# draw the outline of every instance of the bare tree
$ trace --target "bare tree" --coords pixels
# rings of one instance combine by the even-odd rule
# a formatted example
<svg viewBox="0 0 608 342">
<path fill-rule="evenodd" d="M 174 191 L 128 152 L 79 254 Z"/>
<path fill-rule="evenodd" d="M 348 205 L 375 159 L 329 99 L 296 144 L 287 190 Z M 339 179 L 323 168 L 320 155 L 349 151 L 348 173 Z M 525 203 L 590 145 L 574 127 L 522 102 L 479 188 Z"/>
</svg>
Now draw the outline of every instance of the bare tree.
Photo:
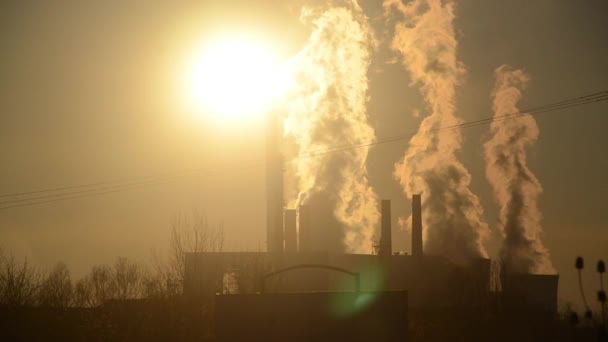
<svg viewBox="0 0 608 342">
<path fill-rule="evenodd" d="M 115 292 L 113 281 L 112 269 L 106 265 L 94 265 L 89 274 L 77 282 L 75 286 L 75 305 L 85 307 L 94 307 L 102 305 L 107 300 L 114 298 Z"/>
<path fill-rule="evenodd" d="M 162 259 L 157 252 L 153 252 L 152 257 L 152 262 L 151 267 L 148 267 L 142 271 L 141 275 L 142 279 L 142 296 L 146 298 L 168 298 L 176 293 L 170 293 L 168 286 L 169 272 L 168 274 L 166 264 Z"/>
<path fill-rule="evenodd" d="M 64 263 L 60 262 L 55 267 L 42 281 L 38 293 L 38 302 L 40 305 L 58 308 L 66 308 L 71 305 L 73 292 L 73 286 L 68 268 Z"/>
<path fill-rule="evenodd" d="M 123 300 L 141 298 L 144 293 L 144 272 L 140 266 L 124 257 L 118 257 L 112 267 L 105 265 L 97 265 L 93 267 L 88 275 L 76 282 L 74 289 L 74 305 L 81 307 L 94 307 L 102 305 L 107 301 L 114 299 Z"/>
<path fill-rule="evenodd" d="M 164 298 L 171 297 L 166 284 L 166 278 L 164 277 L 164 273 L 147 271 L 143 274 L 142 285 L 143 297 L 148 298 Z"/>
<path fill-rule="evenodd" d="M 2 261 L 0 264 L 0 303 L 9 306 L 16 306 L 33 305 L 35 302 L 35 296 L 40 283 L 40 276 L 37 270 L 27 262 L 26 258 L 22 264 L 18 264 L 13 256 L 7 258 L 2 254 Z"/>
<path fill-rule="evenodd" d="M 142 294 L 143 280 L 143 273 L 138 265 L 123 257 L 119 257 L 114 264 L 112 275 L 113 298 L 122 300 L 139 298 Z"/>
<path fill-rule="evenodd" d="M 147 298 L 168 298 L 180 294 L 176 278 L 169 269 L 167 261 L 160 255 L 156 252 L 153 252 L 153 259 L 151 267 L 146 269 L 143 274 L 143 296 Z"/>
<path fill-rule="evenodd" d="M 175 288 L 177 293 L 182 293 L 185 274 L 185 267 L 186 253 L 205 252 L 222 252 L 224 244 L 224 231 L 222 226 L 212 227 L 205 218 L 199 215 L 193 215 L 191 221 L 182 216 L 175 218 L 171 226 L 171 231 L 169 249 L 169 257 L 167 265 L 156 267 L 160 270 L 165 273 L 165 278 L 168 287 Z"/>
<path fill-rule="evenodd" d="M 79 307 L 92 307 L 96 305 L 93 295 L 93 288 L 92 283 L 89 277 L 84 277 L 75 283 L 74 287 L 73 298 L 73 302 L 74 306 Z"/>
<path fill-rule="evenodd" d="M 157 254 L 153 254 L 153 262 L 152 269 L 145 269 L 125 258 L 118 258 L 112 267 L 101 265 L 94 266 L 89 274 L 75 283 L 73 289 L 73 302 L 75 306 L 84 307 L 93 307 L 101 305 L 106 301 L 112 299 L 157 298 L 168 298 L 182 293 L 185 273 L 185 255 L 189 252 L 221 252 L 224 244 L 224 236 L 223 227 L 211 227 L 205 218 L 194 214 L 191 220 L 181 217 L 176 217 L 171 226 L 169 245 L 169 256 L 166 262 Z"/>
</svg>

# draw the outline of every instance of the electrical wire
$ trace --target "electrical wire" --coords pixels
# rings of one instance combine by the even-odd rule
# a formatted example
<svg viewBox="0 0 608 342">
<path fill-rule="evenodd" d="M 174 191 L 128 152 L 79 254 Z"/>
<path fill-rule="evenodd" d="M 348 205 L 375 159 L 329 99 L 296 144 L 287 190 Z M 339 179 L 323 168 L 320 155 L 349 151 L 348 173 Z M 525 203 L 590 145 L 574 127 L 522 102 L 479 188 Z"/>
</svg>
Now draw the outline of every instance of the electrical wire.
<svg viewBox="0 0 608 342">
<path fill-rule="evenodd" d="M 39 194 L 52 193 L 40 196 L 12 199 L 0 202 L 0 210 L 78 198 L 108 194 L 148 185 L 165 184 L 191 173 L 197 173 L 210 170 L 206 168 L 196 168 L 181 172 L 97 182 L 93 183 L 52 188 L 8 194 L 1 194 L 0 198 L 29 196 Z M 297 154 L 291 161 L 303 158 L 319 157 L 333 153 L 366 147 L 372 147 L 383 144 L 409 139 L 417 134 L 431 135 L 448 132 L 481 125 L 532 115 L 570 108 L 595 102 L 608 101 L 608 90 L 595 93 L 523 110 L 498 116 L 494 116 L 472 121 L 464 122 L 419 132 L 414 132 L 404 135 L 400 135 L 364 143 L 339 146 L 315 151 Z M 228 169 L 245 169 L 243 163 L 236 163 Z M 255 162 L 255 166 L 263 166 L 264 162 Z"/>
</svg>

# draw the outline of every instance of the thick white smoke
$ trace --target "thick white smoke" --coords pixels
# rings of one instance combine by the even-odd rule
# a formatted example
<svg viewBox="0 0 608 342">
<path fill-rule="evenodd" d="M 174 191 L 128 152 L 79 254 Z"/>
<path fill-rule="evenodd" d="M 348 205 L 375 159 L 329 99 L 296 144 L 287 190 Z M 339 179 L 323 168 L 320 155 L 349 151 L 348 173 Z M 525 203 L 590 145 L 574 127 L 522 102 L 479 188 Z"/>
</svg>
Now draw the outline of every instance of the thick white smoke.
<svg viewBox="0 0 608 342">
<path fill-rule="evenodd" d="M 384 5 L 386 16 L 397 21 L 391 47 L 401 55 L 403 65 L 410 75 L 413 84 L 419 85 L 429 107 L 429 113 L 423 120 L 416 135 L 410 141 L 410 145 L 403 159 L 396 164 L 394 174 L 408 197 L 422 192 L 425 253 L 445 256 L 454 261 L 463 262 L 472 257 L 488 257 L 483 243 L 489 228 L 482 218 L 483 212 L 478 197 L 469 190 L 471 177 L 468 171 L 456 157 L 456 153 L 462 147 L 460 130 L 430 135 L 428 131 L 462 122 L 455 116 L 455 89 L 465 72 L 463 65 L 457 59 L 457 42 L 454 31 L 454 8 L 452 2 L 437 0 L 416 0 L 405 5 L 399 0 L 385 0 Z"/>
<path fill-rule="evenodd" d="M 494 191 L 496 199 L 500 207 L 499 228 L 504 238 L 500 254 L 507 272 L 540 274 L 555 273 L 548 251 L 543 245 L 541 239 L 542 228 L 541 223 L 542 216 L 538 207 L 538 198 L 542 191 L 541 184 L 527 166 L 526 147 L 535 143 L 539 135 L 539 129 L 533 116 L 524 116 L 516 119 L 495 121 L 491 124 L 490 139 L 484 144 L 486 167 L 486 175 Z M 498 117 L 519 112 L 517 106 L 521 96 L 521 92 L 530 78 L 521 70 L 504 65 L 495 70 L 496 82 L 492 95 L 494 115 Z"/>
<path fill-rule="evenodd" d="M 346 2 L 342 4 L 319 9 L 308 9 L 303 12 L 303 20 L 312 24 L 313 30 L 305 46 L 290 62 L 294 77 L 294 86 L 286 102 L 288 115 L 285 126 L 286 134 L 293 137 L 301 153 L 317 152 L 345 145 L 355 145 L 375 140 L 375 134 L 368 122 L 366 107 L 368 99 L 368 70 L 373 42 L 373 36 L 367 19 L 356 2 Z M 344 231 L 339 233 L 344 247 L 348 252 L 367 253 L 371 252 L 371 240 L 379 218 L 376 195 L 369 184 L 366 163 L 368 148 L 359 148 L 313 157 L 301 157 L 294 160 L 294 168 L 297 180 L 298 204 L 309 204 L 317 200 L 333 208 L 333 215 L 343 226 Z"/>
</svg>

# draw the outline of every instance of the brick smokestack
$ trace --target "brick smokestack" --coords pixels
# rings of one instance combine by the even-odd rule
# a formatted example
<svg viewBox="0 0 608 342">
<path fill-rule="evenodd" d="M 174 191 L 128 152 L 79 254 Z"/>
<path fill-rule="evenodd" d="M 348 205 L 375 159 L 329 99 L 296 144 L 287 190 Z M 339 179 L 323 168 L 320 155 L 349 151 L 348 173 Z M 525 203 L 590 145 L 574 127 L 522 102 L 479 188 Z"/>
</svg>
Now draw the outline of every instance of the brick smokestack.
<svg viewBox="0 0 608 342">
<path fill-rule="evenodd" d="M 421 197 L 421 194 L 414 194 L 412 197 L 412 247 L 411 252 L 413 257 L 419 257 L 423 255 L 422 229 Z"/>
<path fill-rule="evenodd" d="M 292 253 L 297 253 L 297 244 L 296 209 L 284 209 L 284 241 L 285 239 L 284 248 L 285 252 Z"/>
<path fill-rule="evenodd" d="M 379 255 L 384 256 L 388 256 L 392 255 L 392 239 L 391 216 L 391 211 L 390 200 L 381 200 L 381 229 L 380 248 Z"/>
</svg>

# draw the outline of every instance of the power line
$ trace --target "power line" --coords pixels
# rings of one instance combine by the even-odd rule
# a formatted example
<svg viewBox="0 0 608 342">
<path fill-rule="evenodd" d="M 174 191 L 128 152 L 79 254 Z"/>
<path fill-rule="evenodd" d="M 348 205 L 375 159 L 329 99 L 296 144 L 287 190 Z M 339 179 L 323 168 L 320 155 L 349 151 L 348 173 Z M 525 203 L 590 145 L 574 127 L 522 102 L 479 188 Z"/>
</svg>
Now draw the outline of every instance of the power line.
<svg viewBox="0 0 608 342">
<path fill-rule="evenodd" d="M 15 203 L 51 198 L 59 196 L 79 194 L 99 191 L 104 190 L 109 190 L 114 189 L 142 185 L 150 184 L 158 181 L 151 180 L 153 181 L 136 182 L 124 184 L 110 186 L 106 186 L 99 188 L 95 188 L 76 191 L 67 192 L 47 195 L 35 197 L 24 198 L 6 201 L 0 202 L 0 205 Z M 99 184 L 105 184 L 100 182 Z"/>
<path fill-rule="evenodd" d="M 177 178 L 182 177 L 190 173 L 198 173 L 208 169 L 196 168 L 177 173 L 152 176 L 146 176 L 128 179 L 105 181 L 87 184 L 77 185 L 0 195 L 0 197 L 10 197 L 32 195 L 41 193 L 60 192 L 53 194 L 8 200 L 0 203 L 0 210 L 84 197 L 95 196 L 127 190 L 138 187 L 148 185 L 166 184 Z M 416 134 L 432 135 L 485 124 L 495 122 L 518 118 L 524 116 L 532 115 L 579 106 L 595 102 L 608 101 L 608 90 L 583 96 L 569 99 L 550 104 L 530 108 L 522 111 L 455 124 L 419 132 L 412 132 L 406 135 L 401 135 L 365 143 L 346 145 L 296 155 L 294 159 L 316 157 L 343 151 L 365 147 L 371 147 L 383 144 L 409 139 Z M 242 162 L 229 167 L 234 170 L 236 166 L 243 170 Z M 75 191 L 66 191 L 80 188 L 91 188 Z M 263 165 L 263 162 L 256 162 L 254 166 Z M 10 206 L 1 206 L 8 204 Z"/>
<path fill-rule="evenodd" d="M 179 174 L 168 175 L 161 177 L 154 177 L 150 176 L 145 178 L 155 178 L 151 180 L 116 185 L 69 192 L 63 192 L 41 196 L 0 202 L 0 210 L 39 204 L 78 198 L 102 195 L 112 193 L 128 190 L 148 185 L 160 185 L 170 183 L 181 177 L 187 176 L 190 173 L 200 172 L 206 170 L 202 168 L 197 168 L 186 171 Z M 236 169 L 236 166 L 241 166 L 244 164 L 240 163 L 237 165 L 231 165 L 230 169 Z M 65 187 L 60 189 L 65 189 L 74 187 Z M 43 191 L 31 192 L 34 193 L 39 193 Z M 106 184 L 106 182 L 98 182 L 102 184 Z M 1 205 L 12 204 L 8 206 L 3 206 Z M 258 166 L 251 163 L 251 166 Z M 256 162 L 256 164 L 260 164 L 260 162 Z M 214 169 L 206 169 L 208 171 Z M 26 203 L 19 203 L 21 202 L 28 202 Z"/>
<path fill-rule="evenodd" d="M 5 204 L 21 202 L 31 200 L 50 198 L 56 196 L 68 195 L 84 193 L 102 190 L 113 189 L 123 187 L 129 187 L 134 185 L 143 184 L 160 180 L 168 179 L 185 176 L 191 173 L 197 173 L 210 170 L 207 168 L 194 168 L 175 173 L 167 173 L 156 175 L 152 175 L 129 178 L 105 181 L 87 184 L 45 189 L 40 190 L 0 195 L 0 197 L 13 197 L 60 191 L 58 193 L 33 197 L 5 200 L 7 201 L 0 201 L 0 205 Z M 64 192 L 62 191 L 73 189 L 91 187 L 96 185 L 101 186 L 88 189 Z M 235 164 L 234 166 L 242 165 L 242 163 Z"/>
<path fill-rule="evenodd" d="M 98 182 L 96 183 L 85 184 L 70 186 L 62 187 L 45 189 L 41 190 L 16 193 L 8 194 L 4 194 L 0 195 L 0 198 L 6 197 L 10 197 L 40 193 L 50 192 L 55 191 L 60 191 L 70 189 L 89 187 L 98 185 L 102 185 L 106 183 L 104 182 Z"/>
<path fill-rule="evenodd" d="M 455 130 L 465 128 L 477 126 L 497 121 L 502 121 L 530 115 L 534 115 L 557 110 L 578 106 L 595 102 L 608 101 L 608 91 L 604 91 L 588 95 L 566 100 L 547 105 L 535 107 L 517 112 L 470 121 L 446 126 L 419 132 L 425 135 L 431 135 Z M 415 135 L 418 131 L 414 131 L 407 134 L 395 136 L 370 142 L 366 142 L 353 145 L 346 145 L 300 154 L 293 159 L 304 157 L 317 157 L 336 152 L 344 151 L 356 148 L 369 147 L 409 139 Z"/>
<path fill-rule="evenodd" d="M 0 198 L 9 197 L 16 197 L 35 194 L 68 190 L 75 189 L 99 186 L 105 186 L 115 184 L 125 183 L 129 183 L 140 180 L 149 179 L 153 179 L 165 177 L 172 175 L 169 173 L 165 173 L 163 174 L 151 175 L 128 178 L 109 180 L 92 183 L 61 187 L 43 189 L 39 190 L 22 192 L 8 194 L 4 194 L 0 195 Z M 200 171 L 200 169 L 190 169 L 182 172 L 193 172 Z M 87 189 L 89 190 L 77 191 L 75 193 L 91 191 L 96 189 Z M 8 202 L 0 202 L 0 204 L 6 203 Z M 44 198 L 47 196 L 43 196 L 40 198 Z"/>
<path fill-rule="evenodd" d="M 123 191 L 127 190 L 136 186 L 149 185 L 157 185 L 169 183 L 171 181 L 167 181 L 163 182 L 159 182 L 143 183 L 139 184 L 129 187 L 111 190 L 98 192 L 98 189 L 97 192 L 84 194 L 72 196 L 56 198 L 33 202 L 29 203 L 25 203 L 8 206 L 0 207 L 0 210 L 34 205 L 59 201 L 72 199 L 102 195 L 112 193 Z M 66 193 L 68 194 L 62 194 L 58 196 L 65 195 L 70 195 L 70 193 Z"/>
<path fill-rule="evenodd" d="M 425 134 L 435 134 L 460 128 L 470 127 L 495 121 L 500 121 L 517 117 L 576 106 L 588 103 L 608 100 L 608 92 L 597 93 L 538 107 L 515 113 L 506 114 L 498 117 L 494 117 L 442 127 L 436 129 L 423 132 Z M 152 178 L 147 181 L 122 184 L 62 193 L 52 194 L 43 196 L 0 202 L 0 205 L 31 201 L 52 198 L 52 200 L 47 200 L 8 206 L 9 207 L 0 207 L 0 210 L 20 206 L 30 205 L 50 202 L 56 200 L 60 200 L 83 197 L 115 192 L 129 189 L 135 186 L 154 184 L 158 183 L 157 179 L 161 180 L 164 178 L 173 179 L 184 175 L 147 176 L 142 178 Z M 367 143 L 355 145 L 347 145 L 327 150 L 313 154 L 299 154 L 296 158 L 320 156 L 341 151 L 357 148 L 373 146 L 406 139 L 411 137 L 414 133 L 411 134 L 398 136 Z M 55 190 L 62 190 L 92 186 L 90 184 L 59 188 L 17 193 L 21 195 L 48 192 Z M 113 181 L 93 183 L 103 185 L 119 182 L 126 182 L 123 180 Z M 188 172 L 200 172 L 202 169 L 193 169 Z M 5 194 L 3 197 L 10 196 Z"/>
</svg>

